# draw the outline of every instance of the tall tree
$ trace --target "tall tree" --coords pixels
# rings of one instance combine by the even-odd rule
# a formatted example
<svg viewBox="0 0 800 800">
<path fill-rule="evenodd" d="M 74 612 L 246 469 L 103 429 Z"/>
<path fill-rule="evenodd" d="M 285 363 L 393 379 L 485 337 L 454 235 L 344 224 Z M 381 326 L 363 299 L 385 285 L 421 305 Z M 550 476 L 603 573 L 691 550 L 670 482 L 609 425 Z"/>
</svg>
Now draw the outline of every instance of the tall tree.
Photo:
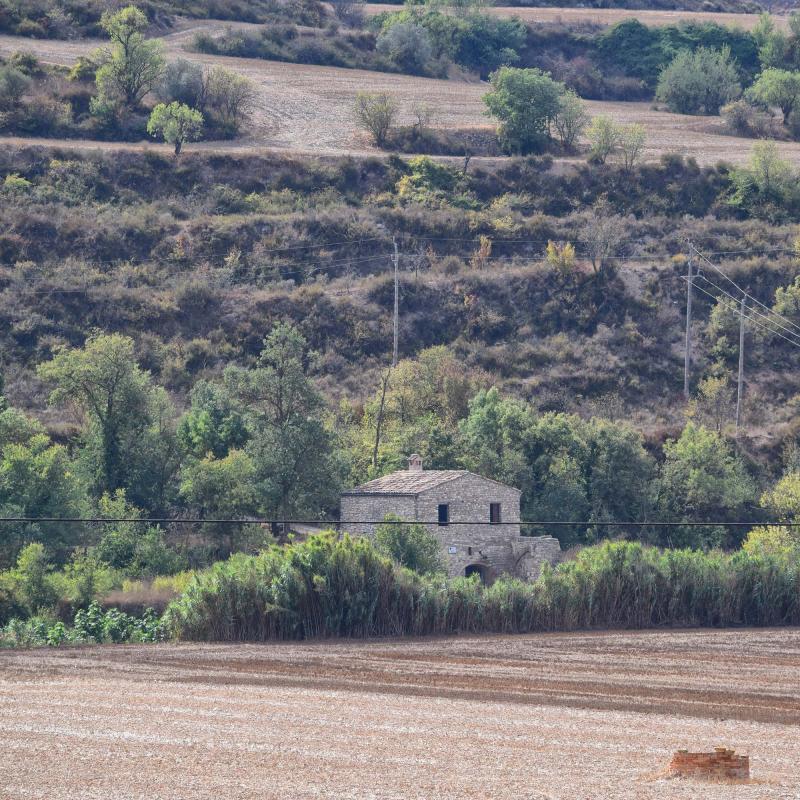
<svg viewBox="0 0 800 800">
<path fill-rule="evenodd" d="M 106 106 L 120 103 L 130 109 L 136 108 L 148 92 L 153 89 L 162 74 L 165 63 L 161 42 L 146 39 L 147 18 L 140 10 L 132 5 L 113 13 L 107 10 L 101 18 L 101 25 L 112 41 L 111 51 L 106 53 L 105 61 L 97 71 L 96 78 L 98 93 L 93 104 L 96 112 Z"/>
<path fill-rule="evenodd" d="M 667 442 L 664 447 L 665 458 L 657 485 L 657 504 L 663 518 L 675 522 L 748 521 L 750 505 L 754 503 L 756 496 L 755 486 L 743 463 L 721 435 L 690 422 L 677 440 Z M 738 543 L 737 536 L 723 525 L 678 525 L 661 531 L 661 544 L 672 546 L 707 547 Z"/>
<path fill-rule="evenodd" d="M 118 488 L 125 488 L 132 502 L 145 509 L 162 509 L 165 503 L 167 487 L 177 467 L 177 449 L 174 444 L 173 413 L 171 404 L 163 391 L 153 386 L 148 373 L 141 370 L 136 362 L 132 339 L 117 334 L 105 335 L 99 334 L 90 337 L 82 349 L 59 349 L 52 360 L 39 366 L 39 376 L 54 385 L 49 401 L 70 406 L 86 421 L 81 458 L 95 495 L 114 494 Z"/>
<path fill-rule="evenodd" d="M 80 516 L 86 509 L 84 488 L 64 447 L 52 443 L 40 424 L 11 408 L 0 411 L 0 517 L 63 517 Z M 47 548 L 51 556 L 61 559 L 66 556 L 66 548 L 75 543 L 82 532 L 76 525 L 38 522 L 21 523 L 3 525 L 0 541 L 0 566 L 8 566 L 13 563 L 21 546 L 27 541 L 39 541 Z"/>
<path fill-rule="evenodd" d="M 333 438 L 322 422 L 323 402 L 307 373 L 309 355 L 305 340 L 295 327 L 279 323 L 267 337 L 257 368 L 249 370 L 231 366 L 224 374 L 225 384 L 232 396 L 238 400 L 246 414 L 251 437 L 246 449 L 254 464 L 256 489 L 265 513 L 284 519 L 309 514 L 316 516 L 335 504 L 340 483 L 341 469 Z"/>
</svg>

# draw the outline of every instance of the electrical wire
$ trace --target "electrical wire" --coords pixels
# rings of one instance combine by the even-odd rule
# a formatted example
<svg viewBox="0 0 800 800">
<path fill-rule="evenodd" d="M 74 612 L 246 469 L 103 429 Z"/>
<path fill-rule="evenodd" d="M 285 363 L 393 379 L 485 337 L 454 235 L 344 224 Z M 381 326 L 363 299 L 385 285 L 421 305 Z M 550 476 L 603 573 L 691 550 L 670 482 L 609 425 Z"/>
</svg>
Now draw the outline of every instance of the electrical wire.
<svg viewBox="0 0 800 800">
<path fill-rule="evenodd" d="M 744 314 L 746 319 L 756 326 L 765 330 L 772 334 L 785 340 L 794 346 L 800 348 L 800 343 L 790 339 L 746 314 Z M 697 285 L 693 283 L 693 287 L 709 297 L 720 303 L 734 313 L 739 314 L 741 313 L 740 309 L 735 305 L 720 300 L 719 297 Z M 685 276 L 681 276 L 684 281 L 688 280 Z"/>
<path fill-rule="evenodd" d="M 800 334 L 795 333 L 788 328 L 775 321 L 770 317 L 762 313 L 751 307 L 746 308 L 749 313 L 767 320 L 769 324 L 776 326 L 797 340 L 798 345 L 800 345 Z M 737 304 L 741 302 L 741 298 L 737 298 L 727 292 L 703 274 L 698 274 L 695 278 L 704 280 L 723 294 Z"/>
<path fill-rule="evenodd" d="M 267 518 L 245 519 L 221 518 L 177 518 L 155 517 L 148 518 L 126 517 L 105 518 L 87 517 L 0 517 L 0 524 L 20 523 L 65 524 L 118 524 L 122 523 L 157 524 L 212 524 L 251 525 L 296 525 L 319 526 L 330 525 L 339 527 L 362 525 L 406 524 L 412 523 L 443 528 L 460 525 L 506 527 L 511 525 L 553 527 L 562 526 L 599 527 L 649 527 L 748 526 L 800 527 L 800 522 L 762 521 L 607 521 L 525 520 L 497 523 L 486 520 L 456 521 L 440 524 L 438 520 L 428 521 L 387 519 L 381 520 L 351 520 L 345 521 L 310 519 L 277 519 Z"/>
<path fill-rule="evenodd" d="M 771 309 L 762 302 L 748 293 L 708 258 L 693 245 L 690 245 L 691 249 L 706 263 L 726 280 L 734 286 L 740 293 L 779 318 L 783 319 L 786 323 L 800 332 L 800 327 L 787 318 Z"/>
</svg>

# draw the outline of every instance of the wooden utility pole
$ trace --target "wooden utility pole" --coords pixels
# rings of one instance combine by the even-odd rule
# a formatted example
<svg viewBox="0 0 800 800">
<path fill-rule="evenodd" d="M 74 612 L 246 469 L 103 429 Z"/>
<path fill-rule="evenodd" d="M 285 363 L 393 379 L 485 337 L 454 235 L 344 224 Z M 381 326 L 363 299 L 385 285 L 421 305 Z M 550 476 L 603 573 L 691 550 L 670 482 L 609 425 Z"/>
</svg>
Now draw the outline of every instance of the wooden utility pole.
<svg viewBox="0 0 800 800">
<path fill-rule="evenodd" d="M 393 327 L 393 348 L 392 367 L 396 367 L 398 362 L 399 317 L 399 257 L 397 239 L 393 237 L 394 253 L 393 261 L 394 265 L 394 304 Z"/>
<path fill-rule="evenodd" d="M 737 398 L 735 422 L 735 427 L 737 434 L 740 424 L 743 389 L 744 352 L 745 322 L 746 296 L 743 296 L 741 301 L 740 310 L 739 352 L 737 391 Z"/>
<path fill-rule="evenodd" d="M 689 247 L 687 285 L 686 320 L 685 343 L 684 387 L 684 396 L 688 401 L 690 394 L 689 387 L 691 363 L 691 325 L 692 305 L 693 255 L 691 241 Z"/>
</svg>

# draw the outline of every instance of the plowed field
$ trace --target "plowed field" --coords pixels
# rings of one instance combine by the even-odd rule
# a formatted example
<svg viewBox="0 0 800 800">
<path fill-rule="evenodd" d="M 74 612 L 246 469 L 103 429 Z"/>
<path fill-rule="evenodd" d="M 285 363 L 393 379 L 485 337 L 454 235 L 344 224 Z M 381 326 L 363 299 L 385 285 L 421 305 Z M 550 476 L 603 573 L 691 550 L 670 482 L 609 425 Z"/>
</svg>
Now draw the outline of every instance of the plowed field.
<svg viewBox="0 0 800 800">
<path fill-rule="evenodd" d="M 228 152 L 258 152 L 270 149 L 317 155 L 364 155 L 377 153 L 353 122 L 352 107 L 358 91 L 385 92 L 393 96 L 401 112 L 398 122 L 411 124 L 413 101 L 422 99 L 435 110 L 434 125 L 446 128 L 485 128 L 490 126 L 482 99 L 488 88 L 486 83 L 428 79 L 404 75 L 199 54 L 183 50 L 193 31 L 201 28 L 213 32 L 226 27 L 226 23 L 207 21 L 186 26 L 164 38 L 168 54 L 208 65 L 221 64 L 251 78 L 257 91 L 254 119 L 247 137 L 229 142 L 199 143 L 191 148 Z M 621 123 L 640 122 L 647 130 L 645 158 L 654 159 L 665 153 L 678 153 L 694 157 L 702 164 L 716 164 L 720 159 L 739 164 L 748 160 L 755 140 L 725 135 L 721 117 L 692 117 L 653 110 L 649 103 L 587 102 L 591 115 L 606 114 Z M 69 65 L 101 43 L 97 41 L 47 41 L 0 35 L 0 55 L 6 56 L 17 50 L 30 50 L 45 62 Z M 0 141 L 10 144 L 39 144 L 88 149 L 118 150 L 152 148 L 170 149 L 148 142 L 138 144 L 41 139 L 32 137 L 2 137 Z M 783 156 L 795 162 L 800 161 L 800 142 L 782 142 L 777 145 Z"/>
<path fill-rule="evenodd" d="M 115 800 L 297 800 L 307 798 L 481 799 L 592 800 L 670 798 L 707 800 L 800 798 L 800 630 L 616 633 L 301 644 L 124 646 L 0 653 L 0 797 L 6 800 L 25 798 Z M 663 770 L 673 750 L 682 747 L 709 749 L 721 743 L 752 755 L 752 782 L 746 785 L 710 785 L 665 777 Z"/>
</svg>

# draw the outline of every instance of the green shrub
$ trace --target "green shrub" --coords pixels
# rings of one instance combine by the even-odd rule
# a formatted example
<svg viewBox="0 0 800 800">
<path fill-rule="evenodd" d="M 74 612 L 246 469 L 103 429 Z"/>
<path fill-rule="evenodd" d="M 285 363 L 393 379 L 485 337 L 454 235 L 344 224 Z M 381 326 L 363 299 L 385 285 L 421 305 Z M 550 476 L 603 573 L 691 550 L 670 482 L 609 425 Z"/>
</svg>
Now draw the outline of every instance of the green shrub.
<svg viewBox="0 0 800 800">
<path fill-rule="evenodd" d="M 375 546 L 378 551 L 390 557 L 400 565 L 420 574 L 432 574 L 442 572 L 441 546 L 438 540 L 423 524 L 398 524 L 399 517 L 386 516 L 385 524 L 376 527 Z"/>
<path fill-rule="evenodd" d="M 546 567 L 537 582 L 528 584 L 505 577 L 486 588 L 475 577 L 446 580 L 439 576 L 423 577 L 401 567 L 377 553 L 369 542 L 329 534 L 315 536 L 300 544 L 274 548 L 258 556 L 237 555 L 196 576 L 183 595 L 170 606 L 164 620 L 177 637 L 192 640 L 250 640 L 440 634 L 460 632 L 522 632 L 609 628 L 645 628 L 665 626 L 797 625 L 800 621 L 800 565 L 795 561 L 739 552 L 729 555 L 688 550 L 661 550 L 636 543 L 616 542 L 583 549 L 575 558 L 553 569 Z"/>
<path fill-rule="evenodd" d="M 488 111 L 500 121 L 500 139 L 511 152 L 526 153 L 540 150 L 549 138 L 550 126 L 559 113 L 565 89 L 563 85 L 555 81 L 547 74 L 538 69 L 522 69 L 503 67 L 491 75 L 490 79 L 492 90 L 483 97 Z"/>
<path fill-rule="evenodd" d="M 660 75 L 656 92 L 656 99 L 666 104 L 671 111 L 684 114 L 697 114 L 718 115 L 721 107 L 737 99 L 742 92 L 735 66 L 731 58 L 729 49 L 718 51 L 701 48 L 695 52 L 681 51 Z"/>
</svg>

